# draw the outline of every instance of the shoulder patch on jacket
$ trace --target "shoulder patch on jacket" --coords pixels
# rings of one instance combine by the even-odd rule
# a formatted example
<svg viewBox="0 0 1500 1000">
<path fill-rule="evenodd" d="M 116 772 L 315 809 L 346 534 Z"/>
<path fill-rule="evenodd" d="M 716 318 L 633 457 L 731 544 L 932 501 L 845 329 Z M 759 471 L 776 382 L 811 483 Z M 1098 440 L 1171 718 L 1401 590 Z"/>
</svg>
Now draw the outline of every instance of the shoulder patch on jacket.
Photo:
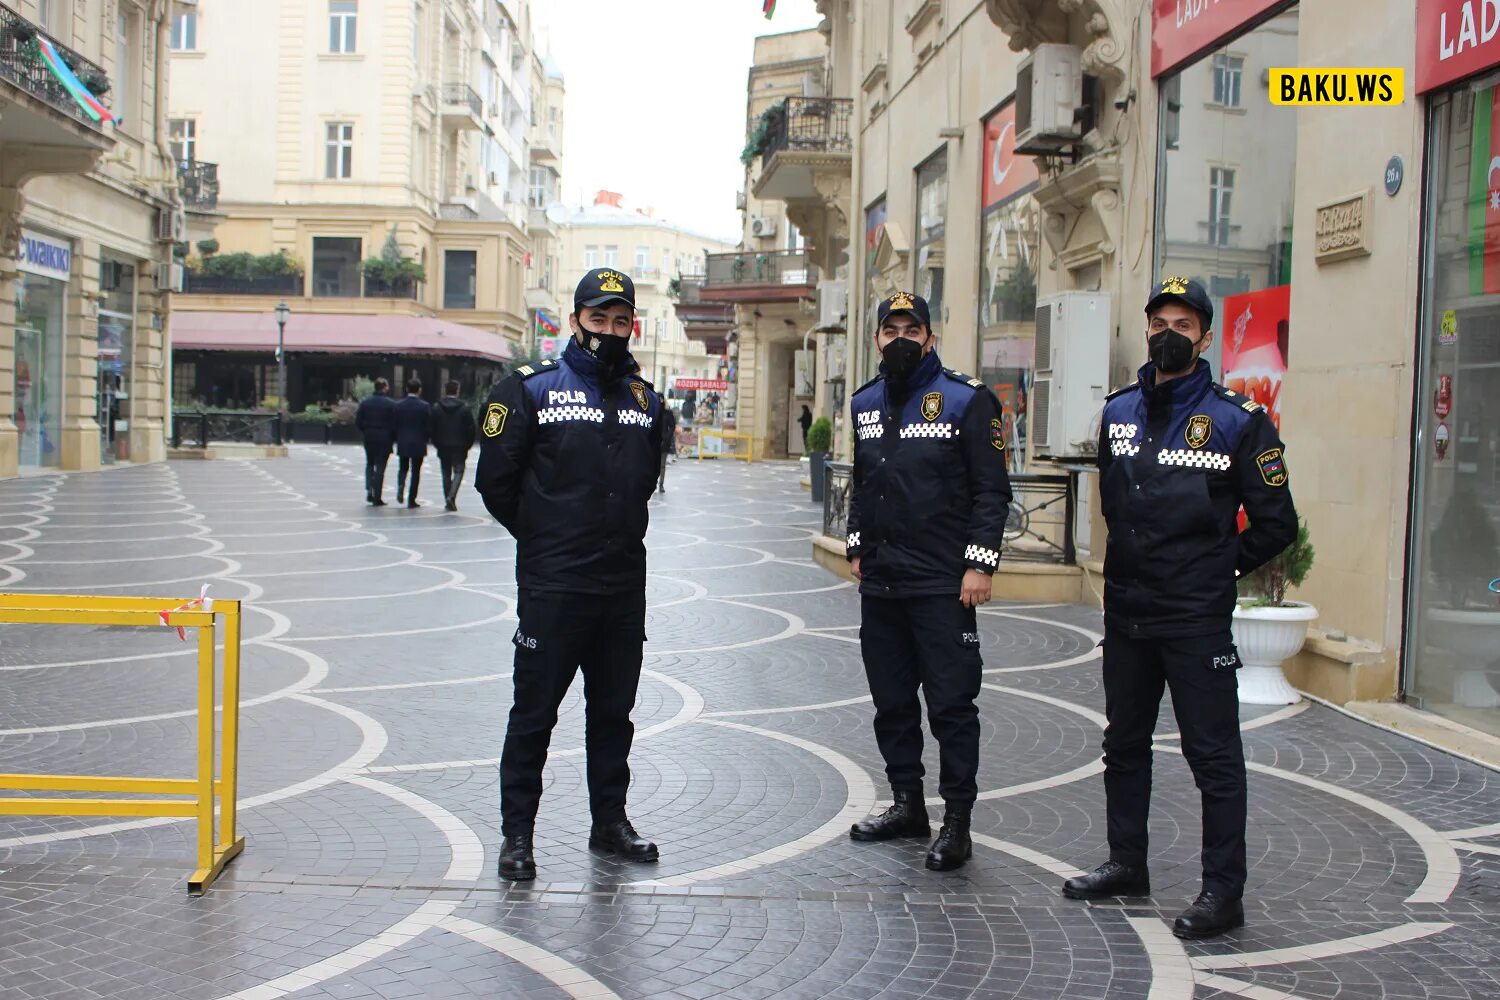
<svg viewBox="0 0 1500 1000">
<path fill-rule="evenodd" d="M 547 359 L 534 364 L 523 365 L 515 370 L 515 374 L 523 380 L 534 376 L 544 371 L 551 370 L 558 367 L 557 361 L 552 359 Z"/>
<path fill-rule="evenodd" d="M 943 371 L 945 375 L 954 380 L 968 385 L 975 388 L 982 388 L 986 384 L 981 380 L 956 370 L 944 368 Z"/>
</svg>

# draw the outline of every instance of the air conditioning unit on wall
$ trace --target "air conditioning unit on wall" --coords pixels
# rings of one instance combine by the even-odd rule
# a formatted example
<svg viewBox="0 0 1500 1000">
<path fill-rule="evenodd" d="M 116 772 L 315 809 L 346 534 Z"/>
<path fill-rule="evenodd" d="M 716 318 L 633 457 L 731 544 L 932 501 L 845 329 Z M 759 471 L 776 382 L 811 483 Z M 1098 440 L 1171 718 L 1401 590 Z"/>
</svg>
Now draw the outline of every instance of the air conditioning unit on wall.
<svg viewBox="0 0 1500 1000">
<path fill-rule="evenodd" d="M 181 205 L 158 210 L 157 220 L 156 239 L 160 242 L 167 242 L 180 243 L 186 239 L 186 222 L 185 213 Z"/>
<path fill-rule="evenodd" d="M 777 231 L 777 219 L 768 217 L 752 218 L 751 225 L 751 232 L 752 236 L 760 238 L 775 236 Z"/>
<path fill-rule="evenodd" d="M 817 329 L 821 331 L 841 331 L 845 329 L 848 306 L 847 282 L 838 280 L 819 281 L 817 287 L 818 325 Z"/>
<path fill-rule="evenodd" d="M 174 263 L 170 264 L 158 263 L 155 267 L 154 279 L 157 292 L 182 292 L 184 287 L 184 269 L 182 265 Z"/>
<path fill-rule="evenodd" d="M 1107 293 L 1072 291 L 1039 298 L 1036 309 L 1035 377 L 1027 410 L 1030 416 L 1029 435 L 1034 457 L 1056 460 L 1093 459 L 1097 446 L 1097 418 L 1107 394 L 1112 304 Z"/>
<path fill-rule="evenodd" d="M 1080 47 L 1058 43 L 1046 43 L 1038 46 L 1021 63 L 1017 71 L 1016 96 L 1016 152 L 1025 154 L 1054 152 L 1077 142 L 1082 137 L 1082 127 L 1076 119 L 1085 99 Z"/>
</svg>

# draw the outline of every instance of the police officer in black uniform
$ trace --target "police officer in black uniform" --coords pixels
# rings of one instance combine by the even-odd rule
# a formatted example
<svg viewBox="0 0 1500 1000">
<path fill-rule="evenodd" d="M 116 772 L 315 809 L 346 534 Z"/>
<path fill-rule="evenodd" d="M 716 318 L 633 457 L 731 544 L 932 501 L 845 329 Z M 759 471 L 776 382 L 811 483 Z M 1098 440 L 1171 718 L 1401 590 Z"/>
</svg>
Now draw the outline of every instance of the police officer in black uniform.
<svg viewBox="0 0 1500 1000">
<path fill-rule="evenodd" d="M 930 725 L 940 749 L 940 793 L 947 809 L 943 825 L 925 860 L 929 870 L 957 869 L 971 856 L 970 817 L 976 796 L 980 725 L 976 703 L 983 675 L 975 608 L 989 600 L 1011 496 L 999 402 L 980 380 L 944 368 L 934 348 L 927 301 L 904 291 L 880 303 L 875 345 L 882 358 L 881 374 L 854 393 L 851 403 L 856 439 L 845 551 L 861 587 L 861 651 L 876 711 L 874 729 L 895 800 L 890 809 L 852 826 L 851 838 L 860 842 L 931 836 L 923 790 L 921 691 L 926 700 Z"/>
<path fill-rule="evenodd" d="M 1203 800 L 1202 892 L 1173 925 L 1177 937 L 1208 938 L 1244 924 L 1242 897 L 1246 879 L 1246 777 L 1239 725 L 1236 671 L 1240 664 L 1230 631 L 1238 574 L 1249 573 L 1278 554 L 1295 539 L 1297 524 L 1281 440 L 1262 406 L 1214 382 L 1208 363 L 1200 357 L 1212 342 L 1213 304 L 1200 284 L 1172 276 L 1154 287 L 1146 308 L 1149 359 L 1136 382 L 1109 395 L 1103 413 L 1098 450 L 1100 493 L 1109 536 L 1105 567 L 1103 669 L 1107 721 L 1104 750 L 1109 860 L 1091 874 L 1067 880 L 1062 893 L 1073 899 L 1149 894 L 1147 824 L 1151 786 L 1151 745 L 1164 685 L 1170 686 L 1181 742 Z M 1244 506 L 1249 529 L 1237 534 L 1237 512 Z"/>
<path fill-rule="evenodd" d="M 573 334 L 561 359 L 523 366 L 492 390 L 481 418 L 476 487 L 489 511 L 517 539 L 518 627 L 514 635 L 514 699 L 501 758 L 502 842 L 498 874 L 508 880 L 534 879 L 533 828 L 542 789 L 542 773 L 559 706 L 580 667 L 585 681 L 587 776 L 593 822 L 589 845 L 637 861 L 657 861 L 658 847 L 638 835 L 627 817 L 628 757 L 635 731 L 630 716 L 636 700 L 644 643 L 647 509 L 659 469 L 662 402 L 628 352 L 634 317 L 634 289 L 630 277 L 609 268 L 592 270 L 579 282 L 569 323 Z"/>
</svg>

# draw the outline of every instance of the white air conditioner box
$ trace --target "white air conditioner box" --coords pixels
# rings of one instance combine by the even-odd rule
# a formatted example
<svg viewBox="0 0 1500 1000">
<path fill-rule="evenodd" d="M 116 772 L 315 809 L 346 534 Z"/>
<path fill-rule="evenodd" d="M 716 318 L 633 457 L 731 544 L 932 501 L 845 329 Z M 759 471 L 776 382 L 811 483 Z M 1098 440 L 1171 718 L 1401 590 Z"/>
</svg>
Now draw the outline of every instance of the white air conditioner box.
<svg viewBox="0 0 1500 1000">
<path fill-rule="evenodd" d="M 1108 390 L 1109 353 L 1111 344 L 1111 303 L 1108 293 L 1071 291 L 1039 298 L 1036 309 L 1035 378 L 1028 406 L 1029 432 L 1033 456 L 1051 459 L 1091 459 L 1096 451 L 1097 418 Z"/>
<path fill-rule="evenodd" d="M 818 282 L 817 288 L 818 324 L 817 329 L 823 331 L 845 330 L 848 307 L 847 282 L 840 280 L 824 280 Z"/>
<path fill-rule="evenodd" d="M 174 206 L 158 210 L 156 235 L 157 241 L 177 243 L 183 242 L 186 238 L 186 219 L 184 209 L 180 206 Z"/>
<path fill-rule="evenodd" d="M 182 292 L 184 287 L 184 269 L 181 264 L 173 263 L 169 264 L 159 263 L 155 267 L 155 285 L 158 292 Z"/>
<path fill-rule="evenodd" d="M 1083 103 L 1083 79 L 1080 47 L 1057 43 L 1040 44 L 1022 61 L 1017 71 L 1016 98 L 1016 151 L 1023 154 L 1054 152 L 1078 141 L 1081 137 L 1081 128 L 1074 116 Z"/>
<path fill-rule="evenodd" d="M 753 237 L 774 237 L 777 231 L 777 219 L 768 217 L 758 217 L 751 220 L 751 232 Z"/>
</svg>

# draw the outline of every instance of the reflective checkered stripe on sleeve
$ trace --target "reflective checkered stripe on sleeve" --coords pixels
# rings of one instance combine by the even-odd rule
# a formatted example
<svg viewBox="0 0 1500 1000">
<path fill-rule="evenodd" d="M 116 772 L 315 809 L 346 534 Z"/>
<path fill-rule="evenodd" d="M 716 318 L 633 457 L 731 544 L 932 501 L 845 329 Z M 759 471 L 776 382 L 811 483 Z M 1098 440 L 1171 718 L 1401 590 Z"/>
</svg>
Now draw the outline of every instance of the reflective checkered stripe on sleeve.
<svg viewBox="0 0 1500 1000">
<path fill-rule="evenodd" d="M 618 423 L 623 426 L 633 425 L 643 427 L 651 427 L 654 421 L 649 413 L 634 410 L 618 409 L 617 414 Z"/>
<path fill-rule="evenodd" d="M 847 535 L 846 542 L 846 546 L 851 549 L 859 548 L 861 536 L 860 532 L 852 532 Z"/>
<path fill-rule="evenodd" d="M 604 413 L 602 409 L 576 405 L 566 406 L 545 408 L 537 412 L 537 420 L 538 424 L 575 421 L 582 421 L 598 423 L 604 423 Z"/>
<path fill-rule="evenodd" d="M 979 563 L 993 568 L 997 567 L 1000 556 L 1000 552 L 977 545 L 968 545 L 965 554 L 965 560 Z"/>
<path fill-rule="evenodd" d="M 1228 454 L 1187 450 L 1161 450 L 1158 455 L 1158 463 L 1162 465 L 1212 469 L 1219 471 L 1228 471 L 1232 464 L 1232 456 Z"/>
<path fill-rule="evenodd" d="M 1111 441 L 1111 451 L 1114 456 L 1119 456 L 1134 457 L 1139 453 L 1140 447 L 1127 441 Z"/>
<path fill-rule="evenodd" d="M 884 424 L 872 424 L 859 426 L 857 430 L 858 438 L 861 440 L 877 439 L 883 437 L 885 429 Z"/>
<path fill-rule="evenodd" d="M 900 439 L 921 438 L 934 438 L 951 439 L 953 435 L 953 424 L 924 423 L 904 426 L 900 432 Z"/>
</svg>

